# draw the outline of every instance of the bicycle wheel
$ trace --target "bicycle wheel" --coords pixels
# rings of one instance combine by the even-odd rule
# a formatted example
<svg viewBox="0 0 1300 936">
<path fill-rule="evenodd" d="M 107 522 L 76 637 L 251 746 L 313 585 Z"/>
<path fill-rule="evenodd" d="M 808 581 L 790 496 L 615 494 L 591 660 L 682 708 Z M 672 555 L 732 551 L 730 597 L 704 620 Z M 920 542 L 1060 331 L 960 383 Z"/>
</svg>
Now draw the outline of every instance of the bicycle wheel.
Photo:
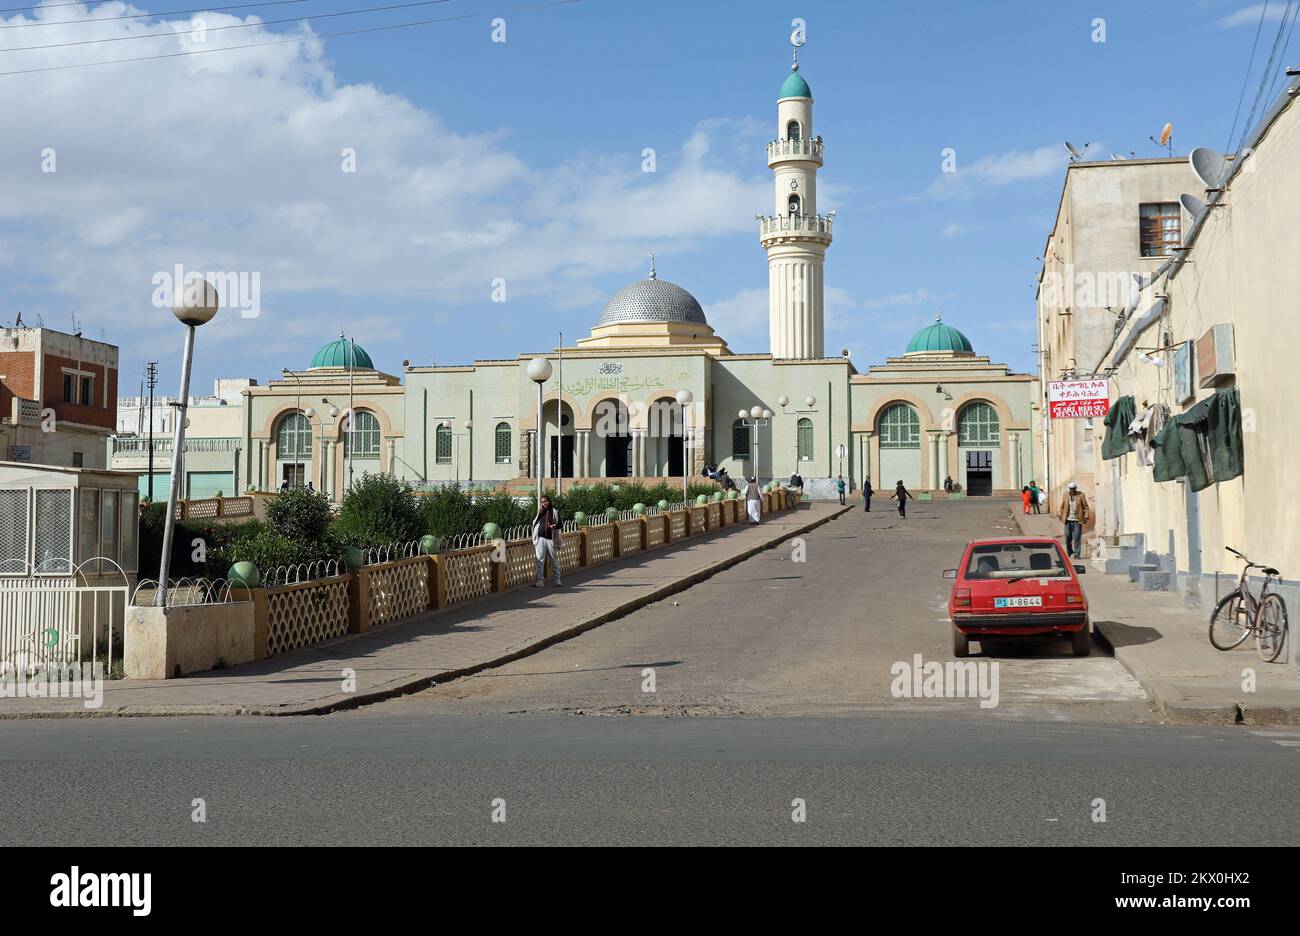
<svg viewBox="0 0 1300 936">
<path fill-rule="evenodd" d="M 1261 658 L 1266 662 L 1273 662 L 1279 657 L 1286 642 L 1288 631 L 1288 623 L 1285 605 L 1280 595 L 1270 594 L 1265 597 L 1258 610 L 1255 621 L 1255 631 L 1258 651 Z"/>
<path fill-rule="evenodd" d="M 1239 592 L 1234 592 L 1224 597 L 1216 606 L 1210 621 L 1209 638 L 1212 645 L 1217 649 L 1223 651 L 1231 650 L 1239 646 L 1249 637 L 1252 630 L 1248 612 Z"/>
</svg>

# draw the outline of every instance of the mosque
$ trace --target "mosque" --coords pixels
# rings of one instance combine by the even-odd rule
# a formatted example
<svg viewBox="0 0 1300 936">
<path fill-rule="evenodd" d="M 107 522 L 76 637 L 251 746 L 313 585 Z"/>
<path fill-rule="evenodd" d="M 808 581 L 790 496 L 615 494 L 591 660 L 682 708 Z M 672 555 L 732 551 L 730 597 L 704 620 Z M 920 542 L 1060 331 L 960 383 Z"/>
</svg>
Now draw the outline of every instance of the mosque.
<svg viewBox="0 0 1300 936">
<path fill-rule="evenodd" d="M 284 379 L 245 389 L 240 473 L 257 490 L 310 481 L 336 498 L 361 473 L 385 471 L 417 484 L 503 484 L 514 490 L 535 489 L 539 458 L 547 479 L 655 479 L 699 475 L 707 464 L 764 481 L 799 473 L 817 496 L 831 497 L 839 474 L 858 490 L 867 478 L 882 492 L 901 480 L 914 492 L 942 490 L 947 477 L 970 495 L 1017 491 L 1034 476 L 1039 400 L 1037 379 L 979 357 L 965 334 L 939 319 L 915 335 L 902 354 L 860 373 L 846 354 L 828 357 L 824 344 L 824 264 L 833 237 L 834 213 L 818 211 L 817 176 L 824 159 L 824 142 L 813 126 L 813 93 L 796 60 L 778 93 L 775 138 L 765 146 L 774 195 L 771 213 L 756 217 L 769 272 L 769 350 L 740 354 L 711 328 L 699 303 L 687 290 L 658 276 L 652 257 L 648 277 L 625 287 L 610 299 L 586 338 L 542 355 L 552 366 L 542 391 L 540 440 L 538 432 L 538 386 L 528 375 L 532 353 L 460 366 L 409 366 L 400 377 L 377 371 L 364 349 L 342 338 L 323 346 L 307 369 L 284 372 Z"/>
</svg>

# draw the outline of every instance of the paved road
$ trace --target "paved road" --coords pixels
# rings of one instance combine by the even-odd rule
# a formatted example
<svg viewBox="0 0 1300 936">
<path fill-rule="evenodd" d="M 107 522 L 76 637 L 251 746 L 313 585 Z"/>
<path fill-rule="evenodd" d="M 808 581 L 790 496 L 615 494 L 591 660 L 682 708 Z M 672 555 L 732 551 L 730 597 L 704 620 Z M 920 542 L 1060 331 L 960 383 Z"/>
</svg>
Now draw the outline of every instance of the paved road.
<svg viewBox="0 0 1300 936">
<path fill-rule="evenodd" d="M 59 844 L 774 844 L 1295 845 L 1300 811 L 1300 748 L 1300 731 L 1277 737 L 1238 729 L 906 718 L 590 718 L 488 715 L 344 719 L 331 716 L 278 719 L 206 718 L 11 721 L 0 724 L 4 845 Z M 192 822 L 195 797 L 206 801 L 206 823 Z M 794 799 L 805 801 L 807 822 L 792 822 Z M 504 800 L 505 823 L 492 823 L 493 800 Z M 1097 799 L 1104 800 L 1106 822 L 1093 822 Z"/>
<path fill-rule="evenodd" d="M 893 664 L 912 664 L 917 653 L 926 661 L 952 661 L 946 603 L 949 586 L 940 571 L 955 564 L 969 539 L 1013 531 L 1009 500 L 973 500 L 912 504 L 905 520 L 878 499 L 870 515 L 859 508 L 805 536 L 803 562 L 798 562 L 795 542 L 767 551 L 678 595 L 518 662 L 420 693 L 332 717 L 365 719 L 396 714 L 545 712 L 550 713 L 678 715 L 748 714 L 785 715 L 887 713 L 987 719 L 1083 720 L 1129 722 L 1156 720 L 1142 688 L 1098 646 L 1090 658 L 1074 659 L 1066 641 L 1005 649 L 976 659 L 998 663 L 998 706 L 981 708 L 978 699 L 895 698 Z M 646 668 L 654 671 L 654 692 L 644 692 Z"/>
</svg>

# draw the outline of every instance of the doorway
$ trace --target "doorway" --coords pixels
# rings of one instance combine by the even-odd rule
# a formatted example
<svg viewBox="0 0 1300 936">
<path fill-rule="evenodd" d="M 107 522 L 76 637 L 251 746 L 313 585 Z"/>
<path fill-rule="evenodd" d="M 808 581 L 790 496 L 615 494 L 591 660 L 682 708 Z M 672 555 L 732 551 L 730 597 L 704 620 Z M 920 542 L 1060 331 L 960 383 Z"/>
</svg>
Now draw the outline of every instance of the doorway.
<svg viewBox="0 0 1300 936">
<path fill-rule="evenodd" d="M 555 477 L 557 473 L 557 467 L 561 469 L 561 476 L 565 478 L 574 478 L 574 447 L 575 437 L 571 435 L 558 436 L 550 437 L 550 451 L 549 456 L 550 462 L 549 477 Z"/>
<path fill-rule="evenodd" d="M 967 451 L 965 455 L 966 463 L 966 492 L 968 496 L 988 496 L 992 494 L 993 487 L 992 478 L 992 451 Z"/>
<path fill-rule="evenodd" d="M 306 475 L 305 470 L 306 466 L 302 463 L 282 463 L 281 468 L 281 481 L 287 481 L 290 487 L 296 487 L 301 486 L 306 483 Z"/>
</svg>

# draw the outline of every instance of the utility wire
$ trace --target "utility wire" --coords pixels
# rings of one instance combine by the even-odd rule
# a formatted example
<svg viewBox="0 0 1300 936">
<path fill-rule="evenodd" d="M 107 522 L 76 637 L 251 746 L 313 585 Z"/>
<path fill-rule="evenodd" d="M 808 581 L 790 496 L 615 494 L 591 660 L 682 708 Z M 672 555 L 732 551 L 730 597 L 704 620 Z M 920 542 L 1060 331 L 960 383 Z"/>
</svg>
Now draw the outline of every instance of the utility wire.
<svg viewBox="0 0 1300 936">
<path fill-rule="evenodd" d="M 434 5 L 446 3 L 452 0 L 415 0 L 406 3 L 350 10 L 320 13 L 274 20 L 206 27 L 203 32 L 213 32 L 258 27 L 319 19 Z M 177 37 L 192 33 L 193 29 L 176 31 L 140 34 L 6 48 L 0 48 L 0 54 L 10 52 L 40 50 L 113 42 Z"/>
<path fill-rule="evenodd" d="M 1254 126 L 1255 116 L 1266 87 L 1270 82 L 1284 31 L 1286 26 L 1287 17 L 1291 10 L 1295 0 L 1288 0 L 1280 25 L 1262 75 L 1259 87 L 1246 123 L 1243 127 L 1241 136 L 1238 141 L 1237 148 L 1241 146 L 1246 136 Z"/>
<path fill-rule="evenodd" d="M 1275 76 L 1269 87 L 1265 100 L 1272 101 L 1276 96 L 1281 84 L 1286 83 L 1286 70 L 1284 65 L 1297 20 L 1300 16 L 1300 5 L 1298 5 L 1292 15 L 1290 25 L 1287 29 L 1287 38 L 1275 69 Z"/>
<path fill-rule="evenodd" d="M 1231 130 L 1225 144 L 1225 151 L 1230 150 L 1234 139 L 1242 105 L 1244 101 L 1244 96 L 1253 68 L 1253 64 L 1270 0 L 1265 0 L 1261 8 L 1261 13 L 1248 65 L 1244 75 L 1238 103 Z"/>
<path fill-rule="evenodd" d="M 328 33 L 324 33 L 209 49 L 198 49 L 153 55 L 95 62 L 73 63 L 0 72 L 0 78 L 21 75 L 145 61 L 150 61 L 291 43 L 297 43 L 330 38 L 338 38 L 385 31 L 494 16 L 504 13 L 525 12 L 548 7 L 578 3 L 582 0 L 548 0 L 543 2 L 496 11 L 471 13 L 454 16 Z"/>
<path fill-rule="evenodd" d="M 207 7 L 185 10 L 166 11 L 151 13 L 128 14 L 109 17 L 89 17 L 74 19 L 7 24 L 0 24 L 0 30 L 47 27 L 58 25 L 92 23 L 102 23 L 133 19 L 142 19 L 186 14 L 221 11 L 309 2 L 309 0 L 265 0 L 258 2 L 218 7 Z"/>
</svg>

